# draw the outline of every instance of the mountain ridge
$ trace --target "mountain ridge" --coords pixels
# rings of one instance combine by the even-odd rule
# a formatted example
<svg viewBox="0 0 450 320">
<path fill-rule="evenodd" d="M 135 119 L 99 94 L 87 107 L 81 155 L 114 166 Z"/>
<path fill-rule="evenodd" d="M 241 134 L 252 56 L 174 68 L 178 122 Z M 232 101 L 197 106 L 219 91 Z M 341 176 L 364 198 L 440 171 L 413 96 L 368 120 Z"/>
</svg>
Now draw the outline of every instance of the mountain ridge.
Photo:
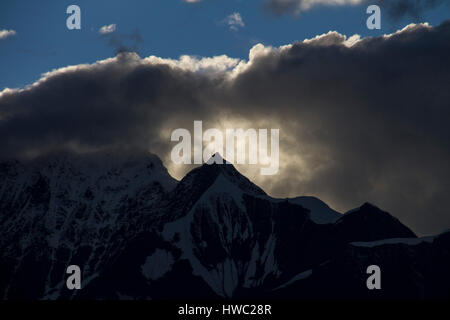
<svg viewBox="0 0 450 320">
<path fill-rule="evenodd" d="M 342 279 L 332 278 L 336 271 L 330 265 L 341 271 L 344 279 L 352 284 L 345 296 L 351 298 L 361 295 L 361 285 L 365 280 L 361 270 L 369 258 L 393 269 L 392 258 L 412 259 L 425 267 L 418 269 L 403 262 L 407 278 L 418 272 L 426 279 L 432 279 L 433 293 L 445 297 L 446 291 L 434 279 L 439 274 L 444 280 L 448 278 L 437 265 L 447 266 L 449 258 L 447 245 L 450 241 L 446 234 L 436 236 L 437 240 L 413 242 L 418 237 L 393 216 L 367 203 L 342 216 L 317 198 L 299 197 L 292 199 L 273 199 L 229 164 L 205 164 L 191 171 L 178 183 L 170 177 L 159 159 L 138 156 L 111 160 L 114 165 L 102 165 L 102 157 L 92 158 L 100 162 L 99 171 L 94 174 L 77 170 L 70 157 L 52 167 L 52 161 L 45 162 L 39 171 L 17 161 L 0 162 L 0 227 L 3 235 L 0 239 L 0 295 L 5 299 L 119 299 L 130 297 L 134 299 L 209 298 L 278 298 L 289 297 L 306 298 L 309 289 L 313 298 L 330 297 L 330 293 L 311 290 L 317 286 L 326 291 L 321 279 L 328 279 L 331 291 L 339 297 L 336 287 Z M 83 272 L 83 289 L 73 292 L 65 288 L 65 268 L 71 264 L 79 264 Z M 409 296 L 412 292 L 418 297 L 429 295 L 422 286 L 404 291 L 394 286 L 385 296 Z M 356 278 L 347 272 L 346 267 L 357 272 Z M 412 240 L 385 241 L 399 238 Z M 118 274 L 126 276 L 120 280 L 116 279 Z M 367 299 L 379 297 L 365 294 Z M 34 270 L 41 270 L 38 278 Z M 380 245 L 368 245 L 381 241 Z"/>
</svg>

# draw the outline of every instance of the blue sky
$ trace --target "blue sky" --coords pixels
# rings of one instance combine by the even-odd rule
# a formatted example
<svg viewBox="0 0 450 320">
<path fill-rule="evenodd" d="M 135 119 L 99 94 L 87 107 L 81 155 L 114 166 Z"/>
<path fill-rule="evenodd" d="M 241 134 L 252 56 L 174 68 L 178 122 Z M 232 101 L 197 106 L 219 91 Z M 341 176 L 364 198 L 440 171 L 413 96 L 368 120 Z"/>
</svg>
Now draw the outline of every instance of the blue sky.
<svg viewBox="0 0 450 320">
<path fill-rule="evenodd" d="M 276 17 L 267 13 L 263 7 L 264 1 L 222 0 L 207 0 L 197 3 L 187 3 L 181 0 L 150 1 L 134 0 L 124 1 L 112 0 L 43 1 L 6 0 L 0 3 L 0 30 L 15 30 L 16 35 L 0 40 L 0 89 L 22 87 L 39 79 L 41 74 L 55 68 L 82 63 L 89 63 L 115 55 L 115 50 L 108 42 L 107 38 L 99 35 L 98 29 L 104 25 L 117 24 L 116 35 L 120 38 L 137 32 L 143 40 L 137 43 L 139 55 L 144 56 L 154 55 L 166 58 L 177 58 L 183 54 L 203 56 L 226 55 L 237 58 L 247 58 L 249 49 L 256 43 L 277 46 L 290 43 L 334 30 L 349 36 L 356 33 L 365 36 L 373 36 L 396 31 L 412 21 L 409 17 L 395 22 L 383 16 L 381 30 L 371 31 L 366 28 L 366 6 L 320 7 L 303 13 L 298 17 L 287 15 Z M 82 20 L 82 30 L 67 30 L 66 25 L 66 8 L 72 4 L 80 5 Z M 436 26 L 446 19 L 447 11 L 437 8 L 425 13 L 421 20 Z M 226 23 L 226 17 L 235 12 L 239 13 L 245 25 L 234 32 Z"/>
</svg>

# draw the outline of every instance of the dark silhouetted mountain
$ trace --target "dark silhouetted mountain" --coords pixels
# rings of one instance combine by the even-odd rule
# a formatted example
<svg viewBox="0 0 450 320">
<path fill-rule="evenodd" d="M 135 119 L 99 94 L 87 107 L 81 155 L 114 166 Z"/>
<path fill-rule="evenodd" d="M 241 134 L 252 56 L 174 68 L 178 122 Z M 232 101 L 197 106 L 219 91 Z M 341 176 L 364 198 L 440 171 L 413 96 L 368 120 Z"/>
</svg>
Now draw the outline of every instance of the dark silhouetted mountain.
<svg viewBox="0 0 450 320">
<path fill-rule="evenodd" d="M 145 154 L 116 157 L 100 154 L 88 156 L 57 154 L 26 162 L 8 161 L 0 163 L 0 294 L 3 299 L 209 299 L 232 298 L 303 299 L 366 299 L 449 298 L 450 232 L 435 237 L 419 238 L 396 218 L 372 205 L 366 204 L 342 215 L 315 197 L 301 197 L 290 199 L 274 199 L 241 174 L 230 164 L 205 164 L 191 171 L 179 182 L 171 178 L 157 156 Z M 73 263 L 82 268 L 82 289 L 71 291 L 66 288 L 66 268 Z M 373 264 L 380 265 L 382 272 L 382 290 L 368 290 L 366 286 L 366 268 Z"/>
<path fill-rule="evenodd" d="M 368 203 L 364 203 L 361 207 L 352 210 L 346 213 L 335 222 L 335 229 L 339 237 L 345 241 L 343 242 L 360 241 L 373 241 L 391 238 L 408 238 L 415 237 L 414 233 L 397 219 L 388 213 L 383 211 Z"/>
</svg>

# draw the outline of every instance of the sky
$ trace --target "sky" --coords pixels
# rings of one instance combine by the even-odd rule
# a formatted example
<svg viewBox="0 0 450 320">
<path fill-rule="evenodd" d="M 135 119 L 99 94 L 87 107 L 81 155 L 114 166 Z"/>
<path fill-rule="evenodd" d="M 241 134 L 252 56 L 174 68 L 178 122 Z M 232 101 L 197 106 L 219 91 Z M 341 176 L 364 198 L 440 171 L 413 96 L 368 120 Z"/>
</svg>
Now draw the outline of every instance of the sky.
<svg viewBox="0 0 450 320">
<path fill-rule="evenodd" d="M 219 0 L 206 0 L 193 3 L 181 0 L 151 1 L 131 0 L 101 0 L 57 1 L 3 0 L 0 5 L 0 30 L 14 30 L 16 35 L 0 42 L 0 89 L 24 87 L 38 80 L 42 74 L 51 70 L 69 65 L 95 62 L 115 55 L 117 48 L 110 44 L 108 37 L 102 37 L 98 32 L 102 26 L 116 24 L 116 36 L 137 51 L 141 57 L 153 55 L 166 58 L 177 58 L 182 55 L 194 55 L 208 57 L 225 54 L 234 58 L 247 59 L 250 48 L 257 43 L 275 46 L 279 46 L 306 39 L 334 30 L 346 35 L 359 34 L 364 37 L 391 33 L 411 22 L 428 22 L 432 25 L 438 25 L 448 17 L 448 11 L 441 5 L 423 11 L 417 16 L 406 15 L 392 18 L 382 12 L 382 30 L 368 30 L 366 26 L 366 12 L 367 4 L 334 6 L 319 6 L 298 14 L 294 11 L 281 14 L 269 9 L 267 1 Z M 66 25 L 66 8 L 72 4 L 77 4 L 81 9 L 81 30 L 67 30 Z M 235 13 L 239 14 L 244 24 L 233 31 L 227 21 L 227 17 Z M 136 33 L 142 38 L 138 42 L 127 37 Z M 288 0 L 272 0 L 272 2 L 296 2 Z"/>
<path fill-rule="evenodd" d="M 434 234 L 450 228 L 450 216 L 447 203 L 450 184 L 450 129 L 447 122 L 450 117 L 450 32 L 448 1 L 398 0 L 352 0 L 174 1 L 110 1 L 1 1 L 0 11 L 0 158 L 28 159 L 57 150 L 85 153 L 100 151 L 127 153 L 148 150 L 158 155 L 174 177 L 181 179 L 192 166 L 176 165 L 171 160 L 171 132 L 178 128 L 192 129 L 194 120 L 202 120 L 205 128 L 280 128 L 280 168 L 276 176 L 261 176 L 258 169 L 249 165 L 237 166 L 239 170 L 273 197 L 316 196 L 342 213 L 368 201 L 391 213 L 420 235 Z M 366 7 L 374 2 L 380 6 L 382 17 L 381 31 L 366 28 Z M 81 30 L 67 30 L 65 8 L 76 3 L 81 9 Z"/>
</svg>

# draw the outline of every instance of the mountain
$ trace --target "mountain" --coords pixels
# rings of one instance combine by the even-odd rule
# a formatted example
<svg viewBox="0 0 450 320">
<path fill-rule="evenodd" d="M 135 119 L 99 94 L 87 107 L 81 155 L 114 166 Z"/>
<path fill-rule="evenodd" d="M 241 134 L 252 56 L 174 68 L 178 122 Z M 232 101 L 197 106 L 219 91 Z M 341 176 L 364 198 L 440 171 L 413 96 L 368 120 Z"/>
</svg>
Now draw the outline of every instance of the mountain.
<svg viewBox="0 0 450 320">
<path fill-rule="evenodd" d="M 86 156 L 79 156 L 71 154 L 54 154 L 23 163 L 16 161 L 4 161 L 0 165 L 0 254 L 2 262 L 0 268 L 0 297 L 56 298 L 60 296 L 60 290 L 65 284 L 65 270 L 72 262 L 84 266 L 85 281 L 94 276 L 121 250 L 131 236 L 147 228 L 152 223 L 151 214 L 154 203 L 160 202 L 164 195 L 175 187 L 176 183 L 156 156 L 145 154 L 129 156 L 112 156 L 105 154 Z"/>
<path fill-rule="evenodd" d="M 205 164 L 191 171 L 179 182 L 172 179 L 156 156 L 143 153 L 127 156 L 55 154 L 26 162 L 8 161 L 0 163 L 0 295 L 4 299 L 188 299 L 257 298 L 282 299 L 361 298 L 365 299 L 450 298 L 449 286 L 450 232 L 429 238 L 417 238 L 412 231 L 391 215 L 368 203 L 345 214 L 338 213 L 315 197 L 301 197 L 290 199 L 274 199 L 238 172 L 231 164 Z M 368 291 L 366 287 L 366 267 L 372 264 L 380 265 L 383 273 L 383 290 Z M 67 265 L 78 264 L 82 270 L 82 289 L 71 291 L 65 287 Z"/>
<path fill-rule="evenodd" d="M 325 203 L 319 199 L 315 197 L 307 196 L 298 197 L 288 200 L 291 202 L 299 205 L 309 210 L 310 217 L 313 222 L 320 224 L 333 223 L 337 221 L 341 217 L 340 213 L 332 209 Z"/>
<path fill-rule="evenodd" d="M 422 238 L 398 238 L 376 241 L 347 243 L 335 257 L 297 275 L 281 286 L 260 296 L 274 299 L 314 299 L 391 300 L 444 300 L 448 300 L 450 296 L 450 279 L 448 272 L 450 265 L 450 232 L 448 231 L 439 235 Z M 365 269 L 370 265 L 378 265 L 382 271 L 381 282 L 381 290 L 368 290 L 366 286 L 366 280 L 368 276 Z"/>
</svg>

